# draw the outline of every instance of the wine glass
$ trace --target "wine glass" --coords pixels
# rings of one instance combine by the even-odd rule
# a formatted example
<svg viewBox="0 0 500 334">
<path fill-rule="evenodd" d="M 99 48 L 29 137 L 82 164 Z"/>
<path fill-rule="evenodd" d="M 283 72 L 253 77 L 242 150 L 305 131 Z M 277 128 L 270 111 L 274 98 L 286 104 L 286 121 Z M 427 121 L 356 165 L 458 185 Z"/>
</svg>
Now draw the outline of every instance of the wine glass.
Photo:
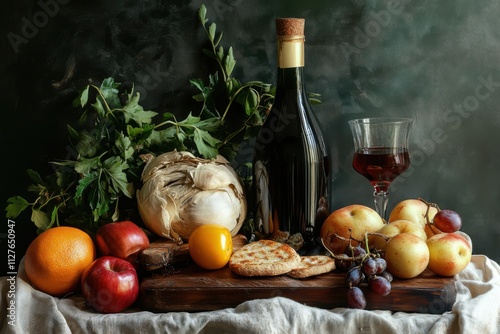
<svg viewBox="0 0 500 334">
<path fill-rule="evenodd" d="M 383 219 L 385 219 L 387 203 L 388 203 L 388 188 L 393 180 L 410 167 L 410 159 L 408 151 L 408 141 L 410 128 L 412 123 L 412 119 L 406 118 L 364 118 L 347 121 L 353 134 L 354 146 L 353 168 L 360 174 L 366 177 L 371 183 L 374 188 L 374 200 L 376 210 Z"/>
</svg>

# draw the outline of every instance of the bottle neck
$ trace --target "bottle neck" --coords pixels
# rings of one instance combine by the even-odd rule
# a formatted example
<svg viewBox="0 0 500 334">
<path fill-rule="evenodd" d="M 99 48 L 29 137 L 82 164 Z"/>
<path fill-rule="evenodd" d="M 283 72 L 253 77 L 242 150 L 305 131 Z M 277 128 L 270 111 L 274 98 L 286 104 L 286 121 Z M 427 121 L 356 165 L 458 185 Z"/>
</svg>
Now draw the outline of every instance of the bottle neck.
<svg viewBox="0 0 500 334">
<path fill-rule="evenodd" d="M 291 89 L 293 90 L 302 91 L 304 87 L 303 79 L 304 57 L 304 35 L 290 35 L 286 36 L 278 36 L 278 57 L 277 61 L 278 67 L 278 79 L 277 86 L 278 90 L 287 90 Z"/>
<path fill-rule="evenodd" d="M 278 68 L 289 68 L 304 67 L 304 35 L 289 35 L 285 36 L 278 36 L 278 52 L 277 54 L 278 58 L 277 60 Z"/>
</svg>

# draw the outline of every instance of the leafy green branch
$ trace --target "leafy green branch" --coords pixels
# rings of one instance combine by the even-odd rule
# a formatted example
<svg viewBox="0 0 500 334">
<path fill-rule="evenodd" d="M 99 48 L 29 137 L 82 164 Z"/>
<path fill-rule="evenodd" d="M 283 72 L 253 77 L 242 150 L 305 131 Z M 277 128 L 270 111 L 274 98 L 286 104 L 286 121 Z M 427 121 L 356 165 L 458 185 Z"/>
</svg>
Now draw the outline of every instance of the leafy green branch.
<svg viewBox="0 0 500 334">
<path fill-rule="evenodd" d="M 259 81 L 251 81 L 242 83 L 232 75 L 237 62 L 235 60 L 232 47 L 228 48 L 227 53 L 221 43 L 223 32 L 217 33 L 217 27 L 215 22 L 210 23 L 206 16 L 207 9 L 203 4 L 198 11 L 198 18 L 210 42 L 211 49 L 204 48 L 203 52 L 209 57 L 217 62 L 219 70 L 214 74 L 209 76 L 209 82 L 206 86 L 201 79 L 192 79 L 191 84 L 201 92 L 192 98 L 203 103 L 201 113 L 205 112 L 211 115 L 218 115 L 226 132 L 220 138 L 218 145 L 219 150 L 229 147 L 228 158 L 234 158 L 237 143 L 233 140 L 243 133 L 243 139 L 247 139 L 254 134 L 256 129 L 260 128 L 266 115 L 270 108 L 274 99 L 274 88 L 269 84 Z M 223 84 L 225 89 L 224 104 L 222 104 L 221 113 L 213 102 L 215 98 L 219 81 L 218 75 L 219 71 L 222 75 Z M 230 113 L 244 113 L 237 119 L 242 120 L 237 126 L 232 126 L 225 121 Z"/>
</svg>

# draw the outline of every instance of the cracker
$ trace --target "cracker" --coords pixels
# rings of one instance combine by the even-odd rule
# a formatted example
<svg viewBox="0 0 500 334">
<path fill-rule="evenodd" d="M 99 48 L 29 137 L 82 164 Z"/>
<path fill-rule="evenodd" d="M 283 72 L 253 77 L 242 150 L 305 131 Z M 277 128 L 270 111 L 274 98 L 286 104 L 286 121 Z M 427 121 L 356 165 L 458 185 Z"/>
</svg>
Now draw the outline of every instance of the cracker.
<svg viewBox="0 0 500 334">
<path fill-rule="evenodd" d="M 300 264 L 289 272 L 288 276 L 295 278 L 304 278 L 314 276 L 325 273 L 329 272 L 335 269 L 335 261 L 331 257 L 324 255 L 313 255 L 309 256 L 302 256 Z"/>
<path fill-rule="evenodd" d="M 242 276 L 275 276 L 285 274 L 289 272 L 300 264 L 301 260 L 300 255 L 289 245 L 270 240 L 260 240 L 247 244 L 233 253 L 229 261 L 229 268 L 236 274 Z"/>
</svg>

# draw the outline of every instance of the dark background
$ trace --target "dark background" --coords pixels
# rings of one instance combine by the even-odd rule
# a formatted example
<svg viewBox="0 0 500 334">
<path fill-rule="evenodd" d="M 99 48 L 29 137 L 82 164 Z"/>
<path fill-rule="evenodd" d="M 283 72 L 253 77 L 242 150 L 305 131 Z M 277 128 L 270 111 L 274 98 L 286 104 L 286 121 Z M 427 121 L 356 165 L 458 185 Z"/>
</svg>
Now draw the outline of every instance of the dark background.
<svg viewBox="0 0 500 334">
<path fill-rule="evenodd" d="M 500 254 L 494 247 L 500 243 L 500 181 L 498 177 L 500 132 L 500 70 L 498 56 L 500 52 L 500 1 L 418 1 L 414 0 L 372 1 L 317 1 L 217 0 L 206 3 L 209 18 L 224 32 L 222 44 L 226 47 L 233 46 L 237 63 L 235 75 L 245 81 L 256 80 L 275 83 L 275 17 L 295 16 L 306 18 L 306 77 L 309 92 L 321 93 L 323 103 L 315 108 L 325 132 L 333 156 L 331 209 L 354 203 L 372 206 L 372 189 L 368 182 L 351 168 L 352 142 L 347 120 L 354 118 L 385 115 L 412 117 L 414 121 L 411 137 L 412 168 L 391 187 L 389 210 L 400 200 L 421 197 L 459 212 L 463 218 L 463 230 L 473 238 L 475 254 L 485 254 L 499 262 Z M 49 0 L 31 1 L 21 0 L 4 7 L 0 16 L 0 72 L 1 124 L 0 143 L 3 154 L 1 204 L 13 195 L 25 195 L 29 181 L 25 172 L 28 167 L 46 173 L 52 171 L 48 161 L 68 156 L 66 124 L 77 117 L 71 105 L 76 95 L 90 80 L 99 81 L 112 75 L 117 81 L 133 81 L 143 97 L 141 104 L 147 109 L 163 112 L 185 113 L 197 107 L 191 98 L 195 91 L 188 83 L 189 78 L 204 78 L 213 68 L 213 63 L 201 51 L 207 40 L 195 15 L 202 1 L 149 1 Z M 14 220 L 18 260 L 36 233 L 27 214 Z M 6 229 L 1 231 L 1 243 L 5 250 Z"/>
</svg>

